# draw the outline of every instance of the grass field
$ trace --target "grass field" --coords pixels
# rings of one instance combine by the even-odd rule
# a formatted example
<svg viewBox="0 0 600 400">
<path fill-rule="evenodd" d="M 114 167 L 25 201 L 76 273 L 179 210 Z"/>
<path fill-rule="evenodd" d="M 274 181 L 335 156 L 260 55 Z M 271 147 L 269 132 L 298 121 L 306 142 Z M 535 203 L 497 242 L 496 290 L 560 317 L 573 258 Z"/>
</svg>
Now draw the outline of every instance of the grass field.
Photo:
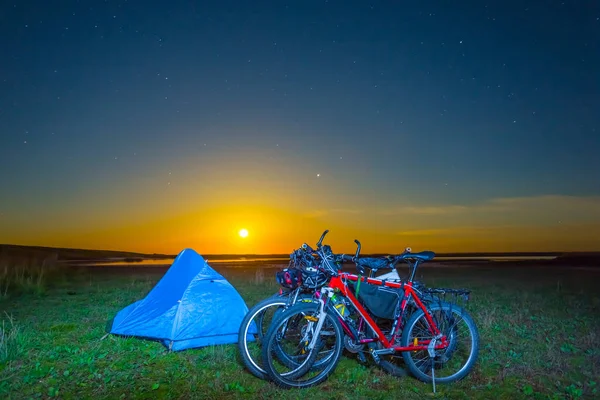
<svg viewBox="0 0 600 400">
<path fill-rule="evenodd" d="M 236 345 L 228 345 L 170 353 L 159 343 L 138 339 L 109 336 L 103 340 L 106 324 L 120 309 L 144 296 L 162 276 L 164 269 L 86 269 L 59 275 L 36 290 L 22 292 L 18 295 L 5 295 L 0 301 L 0 399 L 45 398 L 54 397 L 66 399 L 105 398 L 160 398 L 381 399 L 393 398 L 416 399 L 427 397 L 460 399 L 483 398 L 519 399 L 599 398 L 600 378 L 600 291 L 596 290 L 600 270 L 574 271 L 557 267 L 519 268 L 503 263 L 498 267 L 438 268 L 422 268 L 417 278 L 429 286 L 467 287 L 473 290 L 468 307 L 478 326 L 481 337 L 479 362 L 471 375 L 461 382 L 451 385 L 438 385 L 438 393 L 433 397 L 431 387 L 410 377 L 396 378 L 388 376 L 378 368 L 361 366 L 355 359 L 344 357 L 330 379 L 316 388 L 286 391 L 258 379 L 246 372 L 238 358 Z M 250 306 L 277 290 L 272 269 L 257 273 L 252 270 L 215 267 L 229 279 Z"/>
</svg>

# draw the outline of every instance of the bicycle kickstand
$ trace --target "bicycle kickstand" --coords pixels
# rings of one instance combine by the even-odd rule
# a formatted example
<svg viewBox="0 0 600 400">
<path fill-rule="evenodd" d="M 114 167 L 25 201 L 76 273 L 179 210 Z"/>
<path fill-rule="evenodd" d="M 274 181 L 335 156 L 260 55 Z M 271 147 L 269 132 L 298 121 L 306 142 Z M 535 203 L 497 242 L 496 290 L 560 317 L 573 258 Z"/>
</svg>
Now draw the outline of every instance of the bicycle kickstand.
<svg viewBox="0 0 600 400">
<path fill-rule="evenodd" d="M 428 354 L 432 361 L 432 377 L 433 393 L 436 393 L 435 378 L 435 345 L 438 339 L 442 337 L 441 333 L 432 340 L 430 342 L 427 349 L 428 349 Z"/>
</svg>

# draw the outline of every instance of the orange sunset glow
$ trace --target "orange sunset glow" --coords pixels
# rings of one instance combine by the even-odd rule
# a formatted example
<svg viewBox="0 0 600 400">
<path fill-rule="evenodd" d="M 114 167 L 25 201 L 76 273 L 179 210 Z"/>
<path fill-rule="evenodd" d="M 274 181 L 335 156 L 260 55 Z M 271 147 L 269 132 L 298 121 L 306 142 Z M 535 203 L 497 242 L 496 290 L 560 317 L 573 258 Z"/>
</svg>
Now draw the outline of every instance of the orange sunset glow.
<svg viewBox="0 0 600 400">
<path fill-rule="evenodd" d="M 188 247 L 204 254 L 287 254 L 302 243 L 314 243 L 326 228 L 331 232 L 327 239 L 336 251 L 351 252 L 358 238 L 366 252 L 399 252 L 407 246 L 439 252 L 600 251 L 599 133 L 596 52 L 588 41 L 594 35 L 572 30 L 560 57 L 528 33 L 532 50 L 517 50 L 504 34 L 489 33 L 498 43 L 479 37 L 490 16 L 486 5 L 474 31 L 451 34 L 458 27 L 453 16 L 443 29 L 431 10 L 414 12 L 427 17 L 414 34 L 390 16 L 405 15 L 404 5 L 365 6 L 368 17 L 359 6 L 333 12 L 326 3 L 292 11 L 290 6 L 264 8 L 265 23 L 273 33 L 245 26 L 246 16 L 212 31 L 208 24 L 191 21 L 184 28 L 176 24 L 161 33 L 134 17 L 127 35 L 115 10 L 108 13 L 108 26 L 95 20 L 81 32 L 62 21 L 54 32 L 60 40 L 45 31 L 47 17 L 36 17 L 36 29 L 17 5 L 12 8 L 22 42 L 12 43 L 2 95 L 0 162 L 0 243 L 175 254 Z M 345 21 L 373 17 L 360 33 Z M 182 19 L 196 18 L 187 5 L 180 10 Z M 195 35 L 201 42 L 193 52 L 187 46 Z M 69 9 L 65 18 L 76 21 L 80 18 Z M 80 44 L 83 36 L 94 42 L 87 47 Z M 323 13 L 321 26 L 311 13 Z M 52 48 L 52 58 L 37 57 Z M 379 24 L 388 17 L 393 19 L 384 28 Z"/>
<path fill-rule="evenodd" d="M 597 198 L 550 196 L 493 200 L 472 205 L 421 205 L 399 204 L 394 207 L 369 207 L 358 203 L 347 209 L 321 208 L 304 201 L 305 207 L 292 197 L 274 196 L 264 201 L 269 205 L 252 204 L 249 200 L 240 205 L 233 199 L 229 204 L 199 203 L 192 205 L 182 191 L 180 201 L 155 198 L 137 207 L 134 202 L 123 204 L 123 210 L 98 208 L 107 214 L 88 215 L 84 206 L 81 210 L 70 210 L 74 218 L 41 221 L 34 229 L 20 229 L 15 222 L 12 232 L 2 230 L 0 241 L 63 247 L 88 248 L 174 254 L 189 246 L 204 254 L 285 254 L 304 242 L 313 243 L 325 229 L 331 230 L 326 240 L 340 252 L 353 252 L 355 237 L 361 241 L 365 252 L 397 252 L 409 246 L 415 249 L 433 249 L 438 252 L 517 251 L 586 251 L 598 248 L 600 225 L 587 221 L 600 213 L 600 204 Z M 246 238 L 241 229 L 247 230 Z"/>
</svg>

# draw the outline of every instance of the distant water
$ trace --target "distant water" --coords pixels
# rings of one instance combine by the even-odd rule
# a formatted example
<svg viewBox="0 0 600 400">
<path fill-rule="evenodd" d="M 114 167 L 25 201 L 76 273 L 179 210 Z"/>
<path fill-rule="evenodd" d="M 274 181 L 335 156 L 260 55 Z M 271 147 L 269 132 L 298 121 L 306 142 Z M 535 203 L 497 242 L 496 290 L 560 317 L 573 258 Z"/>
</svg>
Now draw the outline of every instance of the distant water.
<svg viewBox="0 0 600 400">
<path fill-rule="evenodd" d="M 112 259 L 108 260 L 91 260 L 72 262 L 70 263 L 74 265 L 85 266 L 167 266 L 172 264 L 174 260 L 172 257 L 167 259 L 144 259 L 140 261 L 134 261 L 116 260 Z M 555 256 L 500 256 L 496 257 L 474 256 L 458 256 L 454 257 L 437 257 L 432 261 L 450 261 L 454 262 L 459 261 L 471 262 L 476 261 L 512 261 L 535 260 L 550 260 L 556 258 Z M 240 264 L 262 262 L 269 263 L 286 264 L 290 259 L 286 257 L 258 257 L 246 256 L 248 257 L 218 258 L 212 259 L 209 257 L 205 258 L 209 264 L 216 264 L 231 263 Z"/>
<path fill-rule="evenodd" d="M 500 256 L 496 257 L 474 256 L 457 256 L 455 257 L 435 257 L 434 260 L 441 261 L 456 261 L 460 260 L 475 261 L 513 261 L 536 260 L 551 260 L 556 258 L 556 256 Z"/>
</svg>

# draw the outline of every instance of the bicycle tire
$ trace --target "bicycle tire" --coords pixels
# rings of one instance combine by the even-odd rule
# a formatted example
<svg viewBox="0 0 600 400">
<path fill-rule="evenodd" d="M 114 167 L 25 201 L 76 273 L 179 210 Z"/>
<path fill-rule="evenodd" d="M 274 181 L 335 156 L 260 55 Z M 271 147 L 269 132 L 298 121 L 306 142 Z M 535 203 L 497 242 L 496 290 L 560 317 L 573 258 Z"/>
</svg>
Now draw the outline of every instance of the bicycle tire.
<svg viewBox="0 0 600 400">
<path fill-rule="evenodd" d="M 248 347 L 248 338 L 250 325 L 260 313 L 271 307 L 285 307 L 289 301 L 288 297 L 275 295 L 261 301 L 252 307 L 246 314 L 241 323 L 238 333 L 238 349 L 243 363 L 247 370 L 251 372 L 255 376 L 260 379 L 267 380 L 269 376 L 260 364 L 260 358 L 257 360 L 251 356 Z M 263 339 L 261 323 L 257 323 L 259 340 Z M 312 299 L 312 295 L 300 294 L 297 300 L 308 299 Z"/>
<path fill-rule="evenodd" d="M 409 375 L 407 369 L 397 365 L 394 361 L 398 358 L 404 358 L 400 353 L 395 353 L 394 355 L 384 356 L 380 356 L 380 360 L 379 365 L 383 371 L 394 377 L 404 377 Z M 403 325 L 405 328 L 407 325 L 407 321 L 409 321 L 412 315 L 419 310 L 416 306 L 411 306 L 411 308 L 407 315 L 403 317 L 404 324 Z M 402 331 L 397 341 L 401 346 L 402 340 Z M 427 305 L 426 301 L 432 302 L 431 298 L 425 298 L 428 300 L 420 299 Z M 450 303 L 438 301 L 436 304 L 448 304 Z M 377 348 L 384 348 L 381 344 Z"/>
<path fill-rule="evenodd" d="M 297 388 L 306 388 L 314 386 L 324 382 L 335 369 L 342 355 L 344 334 L 342 327 L 336 315 L 332 311 L 327 311 L 327 318 L 332 324 L 337 340 L 331 357 L 327 358 L 327 363 L 323 368 L 319 368 L 319 373 L 315 376 L 303 382 L 297 381 L 296 379 L 303 376 L 313 368 L 318 353 L 315 349 L 319 348 L 319 343 L 310 353 L 306 360 L 295 370 L 292 373 L 280 374 L 274 369 L 273 362 L 273 351 L 276 344 L 278 335 L 275 334 L 284 322 L 295 315 L 301 313 L 315 314 L 319 312 L 320 303 L 297 303 L 283 312 L 273 321 L 265 337 L 265 342 L 262 348 L 263 363 L 263 367 L 267 372 L 269 378 L 279 386 L 286 389 Z"/>
<path fill-rule="evenodd" d="M 467 361 L 463 367 L 455 374 L 445 377 L 435 377 L 436 383 L 451 383 L 462 379 L 468 375 L 475 365 L 478 357 L 479 349 L 479 335 L 477 327 L 474 321 L 468 312 L 463 308 L 454 304 L 445 303 L 447 304 L 433 304 L 428 307 L 429 312 L 440 310 L 447 312 L 457 313 L 465 322 L 471 334 L 471 351 Z M 423 372 L 416 364 L 413 358 L 413 352 L 407 351 L 402 353 L 406 365 L 410 373 L 419 380 L 428 383 L 432 382 L 432 377 Z M 411 316 L 402 333 L 401 346 L 408 346 L 411 341 L 412 331 L 418 321 L 425 316 L 423 310 L 419 310 Z M 448 346 L 453 347 L 452 351 L 456 351 L 456 341 Z"/>
</svg>

